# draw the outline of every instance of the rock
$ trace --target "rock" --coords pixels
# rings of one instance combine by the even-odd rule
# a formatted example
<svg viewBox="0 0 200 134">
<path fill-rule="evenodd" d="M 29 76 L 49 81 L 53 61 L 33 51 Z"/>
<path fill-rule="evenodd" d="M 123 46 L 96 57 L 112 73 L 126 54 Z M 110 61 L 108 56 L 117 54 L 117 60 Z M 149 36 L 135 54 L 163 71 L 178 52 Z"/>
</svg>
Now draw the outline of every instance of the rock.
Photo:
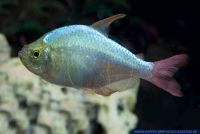
<svg viewBox="0 0 200 134">
<path fill-rule="evenodd" d="M 1 56 L 0 60 L 0 64 L 6 62 L 10 57 L 10 53 L 11 49 L 10 51 L 10 46 L 9 46 L 7 41 L 4 35 L 0 33 L 0 58 Z"/>
</svg>

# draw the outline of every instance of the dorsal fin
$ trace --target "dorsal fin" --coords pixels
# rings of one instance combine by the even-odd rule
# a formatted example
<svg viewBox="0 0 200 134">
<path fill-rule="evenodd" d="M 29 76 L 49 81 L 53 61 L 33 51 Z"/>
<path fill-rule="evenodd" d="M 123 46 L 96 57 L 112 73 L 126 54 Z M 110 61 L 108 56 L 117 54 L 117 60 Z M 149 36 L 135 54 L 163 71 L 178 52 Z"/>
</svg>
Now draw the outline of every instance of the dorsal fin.
<svg viewBox="0 0 200 134">
<path fill-rule="evenodd" d="M 92 27 L 102 33 L 106 36 L 108 36 L 109 28 L 110 24 L 114 21 L 125 17 L 127 15 L 123 14 L 116 14 L 118 15 L 114 15 L 110 17 L 104 19 L 96 22 L 91 25 L 91 27 Z"/>
</svg>

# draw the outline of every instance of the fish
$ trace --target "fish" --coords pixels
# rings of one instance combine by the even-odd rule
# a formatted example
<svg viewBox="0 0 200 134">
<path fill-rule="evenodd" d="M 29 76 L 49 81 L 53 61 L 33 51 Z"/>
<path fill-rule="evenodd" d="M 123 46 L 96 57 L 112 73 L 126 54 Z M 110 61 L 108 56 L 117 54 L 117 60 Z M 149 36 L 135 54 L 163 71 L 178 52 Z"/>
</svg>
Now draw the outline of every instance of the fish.
<svg viewBox="0 0 200 134">
<path fill-rule="evenodd" d="M 185 54 L 180 54 L 158 61 L 152 62 L 146 61 L 131 52 L 116 41 L 109 38 L 109 29 L 111 24 L 115 21 L 124 18 L 126 14 L 117 14 L 110 17 L 98 21 L 91 25 L 83 25 L 81 24 L 65 26 L 55 29 L 45 34 L 35 41 L 23 47 L 21 51 L 19 51 L 18 55 L 21 61 L 28 70 L 49 82 L 57 85 L 76 88 L 82 90 L 93 92 L 100 95 L 108 96 L 116 92 L 124 91 L 132 88 L 138 83 L 141 78 L 166 91 L 171 95 L 179 97 L 184 96 L 181 91 L 181 87 L 173 77 L 173 75 L 177 72 L 179 68 L 187 64 L 189 55 Z"/>
</svg>

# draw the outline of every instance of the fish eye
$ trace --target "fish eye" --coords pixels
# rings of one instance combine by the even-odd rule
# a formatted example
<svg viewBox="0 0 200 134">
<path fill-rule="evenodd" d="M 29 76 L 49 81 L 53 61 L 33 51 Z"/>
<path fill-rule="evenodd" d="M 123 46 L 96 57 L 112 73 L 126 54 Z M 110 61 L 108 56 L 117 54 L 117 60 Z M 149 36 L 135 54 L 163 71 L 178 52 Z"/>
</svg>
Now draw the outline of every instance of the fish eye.
<svg viewBox="0 0 200 134">
<path fill-rule="evenodd" d="M 38 50 L 34 50 L 33 53 L 33 57 L 37 59 L 40 55 L 40 51 Z"/>
</svg>

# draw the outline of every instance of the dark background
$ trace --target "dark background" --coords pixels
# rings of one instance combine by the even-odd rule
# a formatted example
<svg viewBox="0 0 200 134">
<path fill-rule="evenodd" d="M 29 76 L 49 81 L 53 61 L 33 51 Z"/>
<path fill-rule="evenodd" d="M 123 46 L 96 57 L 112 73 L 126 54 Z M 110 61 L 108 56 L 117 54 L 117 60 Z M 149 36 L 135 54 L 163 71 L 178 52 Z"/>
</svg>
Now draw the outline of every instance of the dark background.
<svg viewBox="0 0 200 134">
<path fill-rule="evenodd" d="M 45 33 L 58 27 L 73 24 L 84 24 L 89 25 L 96 21 L 109 16 L 120 13 L 127 14 L 126 18 L 113 23 L 111 29 L 111 35 L 119 40 L 126 47 L 131 51 L 135 53 L 145 53 L 145 60 L 152 61 L 159 60 L 180 53 L 187 53 L 190 57 L 190 61 L 187 67 L 182 68 L 175 74 L 175 78 L 180 82 L 185 97 L 180 98 L 174 97 L 150 84 L 144 81 L 141 82 L 138 98 L 138 102 L 135 109 L 133 111 L 137 113 L 139 120 L 138 129 L 200 129 L 200 103 L 199 76 L 199 45 L 199 32 L 198 28 L 200 24 L 199 22 L 198 3 L 179 1 L 160 1 L 128 0 L 56 0 L 53 1 L 49 0 L 0 0 L 0 32 L 6 35 L 12 48 L 12 56 L 15 57 L 22 46 L 35 40 Z"/>
</svg>

